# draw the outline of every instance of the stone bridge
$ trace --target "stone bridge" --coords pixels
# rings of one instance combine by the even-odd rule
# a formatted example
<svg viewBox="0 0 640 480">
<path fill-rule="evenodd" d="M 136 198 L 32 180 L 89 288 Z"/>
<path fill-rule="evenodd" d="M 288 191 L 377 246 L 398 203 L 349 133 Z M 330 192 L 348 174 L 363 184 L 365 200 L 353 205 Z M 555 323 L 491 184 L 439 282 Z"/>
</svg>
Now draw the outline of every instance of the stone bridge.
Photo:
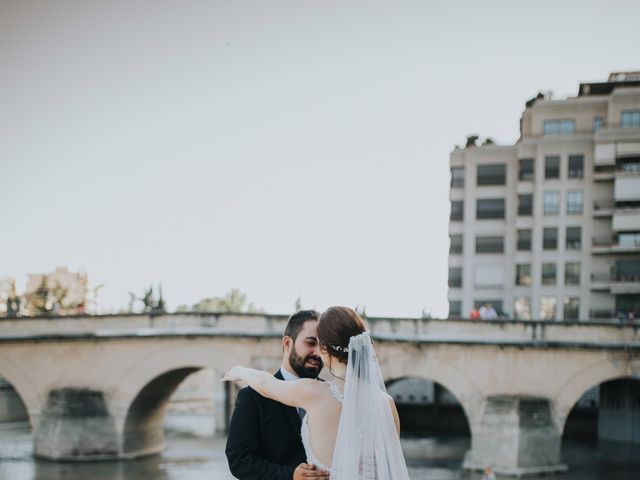
<svg viewBox="0 0 640 480">
<path fill-rule="evenodd" d="M 168 398 L 187 375 L 208 367 L 218 376 L 237 363 L 273 371 L 279 366 L 282 353 L 280 340 L 286 320 L 285 316 L 213 314 L 168 314 L 159 316 L 137 315 L 0 319 L 0 376 L 14 387 L 27 409 L 33 431 L 34 451 L 37 456 L 61 460 L 129 458 L 160 452 L 164 448 L 163 425 Z M 476 322 L 460 320 L 384 319 L 369 318 L 367 322 L 375 342 L 383 373 L 388 382 L 408 377 L 426 378 L 442 385 L 456 397 L 465 412 L 471 432 L 471 447 L 464 466 L 475 469 L 491 463 L 496 471 L 515 475 L 562 470 L 561 437 L 570 410 L 586 391 L 608 380 L 640 377 L 640 334 L 638 326 L 606 324 L 505 321 Z M 232 388 L 216 382 L 217 420 L 223 424 L 232 403 Z"/>
</svg>

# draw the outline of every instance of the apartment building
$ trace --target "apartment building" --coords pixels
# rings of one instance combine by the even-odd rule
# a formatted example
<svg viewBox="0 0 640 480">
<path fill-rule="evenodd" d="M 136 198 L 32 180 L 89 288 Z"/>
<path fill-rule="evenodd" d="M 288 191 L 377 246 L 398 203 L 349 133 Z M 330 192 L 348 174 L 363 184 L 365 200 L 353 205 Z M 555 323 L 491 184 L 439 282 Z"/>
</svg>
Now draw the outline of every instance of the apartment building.
<svg viewBox="0 0 640 480">
<path fill-rule="evenodd" d="M 490 302 L 500 315 L 516 319 L 571 320 L 631 318 L 640 314 L 640 72 L 615 72 L 604 82 L 581 83 L 577 97 L 555 100 L 541 95 L 528 101 L 520 122 L 520 138 L 515 145 L 470 144 L 451 153 L 449 284 L 449 317 L 468 317 L 473 309 Z"/>
</svg>

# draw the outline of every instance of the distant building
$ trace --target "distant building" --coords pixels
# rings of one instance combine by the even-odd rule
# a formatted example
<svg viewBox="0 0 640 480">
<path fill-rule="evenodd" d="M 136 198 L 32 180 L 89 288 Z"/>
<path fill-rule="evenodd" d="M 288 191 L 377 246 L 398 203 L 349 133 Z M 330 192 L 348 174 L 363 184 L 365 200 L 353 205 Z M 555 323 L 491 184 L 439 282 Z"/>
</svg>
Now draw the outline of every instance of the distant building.
<svg viewBox="0 0 640 480">
<path fill-rule="evenodd" d="M 632 319 L 640 313 L 640 72 L 611 73 L 607 82 L 581 83 L 577 97 L 554 100 L 541 95 L 528 101 L 520 122 L 521 137 L 515 145 L 500 146 L 490 143 L 475 147 L 473 138 L 464 149 L 456 148 L 451 154 L 449 285 L 449 317 L 467 317 L 473 309 L 490 302 L 500 315 L 521 319 L 565 320 L 589 319 Z"/>
<path fill-rule="evenodd" d="M 56 313 L 84 313 L 87 302 L 88 292 L 88 278 L 85 272 L 70 272 L 67 267 L 57 267 L 54 272 L 43 274 L 29 274 L 24 294 L 27 301 L 26 309 L 32 308 L 29 304 L 29 299 L 34 297 L 34 294 L 44 287 L 47 289 L 44 295 L 46 301 L 45 308 Z M 27 313 L 34 314 L 34 312 L 28 312 Z"/>
</svg>

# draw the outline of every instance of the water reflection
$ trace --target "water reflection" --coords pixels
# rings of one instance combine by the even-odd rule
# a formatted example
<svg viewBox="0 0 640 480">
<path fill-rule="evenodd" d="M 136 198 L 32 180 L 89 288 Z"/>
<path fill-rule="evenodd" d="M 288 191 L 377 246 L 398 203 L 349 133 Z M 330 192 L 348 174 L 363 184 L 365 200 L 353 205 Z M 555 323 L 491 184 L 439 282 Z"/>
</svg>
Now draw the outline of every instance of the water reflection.
<svg viewBox="0 0 640 480">
<path fill-rule="evenodd" d="M 33 459 L 30 432 L 26 429 L 0 430 L 0 478 L 14 480 L 68 480 L 72 479 L 115 480 L 234 480 L 228 471 L 224 450 L 225 438 L 221 436 L 199 436 L 185 432 L 183 417 L 179 429 L 169 431 L 167 435 L 167 449 L 163 454 L 136 460 L 115 462 L 55 462 Z M 570 468 L 568 473 L 552 477 L 561 480 L 629 480 L 639 478 L 640 466 L 640 447 L 616 444 L 579 442 L 566 439 L 563 445 L 563 458 Z M 481 473 L 461 471 L 460 466 L 465 453 L 469 446 L 469 438 L 465 436 L 440 436 L 436 438 L 403 438 L 402 443 L 412 480 L 481 480 Z M 202 419 L 194 418 L 194 430 L 201 429 Z M 530 477 L 549 480 L 548 477 Z"/>
</svg>

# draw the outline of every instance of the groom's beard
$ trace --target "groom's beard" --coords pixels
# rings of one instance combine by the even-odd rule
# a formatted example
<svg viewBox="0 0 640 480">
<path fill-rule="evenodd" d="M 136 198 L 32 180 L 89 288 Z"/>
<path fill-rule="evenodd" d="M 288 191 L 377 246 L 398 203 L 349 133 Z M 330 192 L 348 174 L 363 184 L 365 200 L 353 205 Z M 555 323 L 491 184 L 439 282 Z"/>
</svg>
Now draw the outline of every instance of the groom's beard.
<svg viewBox="0 0 640 480">
<path fill-rule="evenodd" d="M 311 353 L 304 358 L 298 355 L 295 349 L 295 345 L 292 345 L 292 349 L 289 358 L 289 364 L 296 374 L 301 378 L 310 378 L 315 379 L 319 374 L 323 367 L 323 363 L 320 357 Z"/>
</svg>

